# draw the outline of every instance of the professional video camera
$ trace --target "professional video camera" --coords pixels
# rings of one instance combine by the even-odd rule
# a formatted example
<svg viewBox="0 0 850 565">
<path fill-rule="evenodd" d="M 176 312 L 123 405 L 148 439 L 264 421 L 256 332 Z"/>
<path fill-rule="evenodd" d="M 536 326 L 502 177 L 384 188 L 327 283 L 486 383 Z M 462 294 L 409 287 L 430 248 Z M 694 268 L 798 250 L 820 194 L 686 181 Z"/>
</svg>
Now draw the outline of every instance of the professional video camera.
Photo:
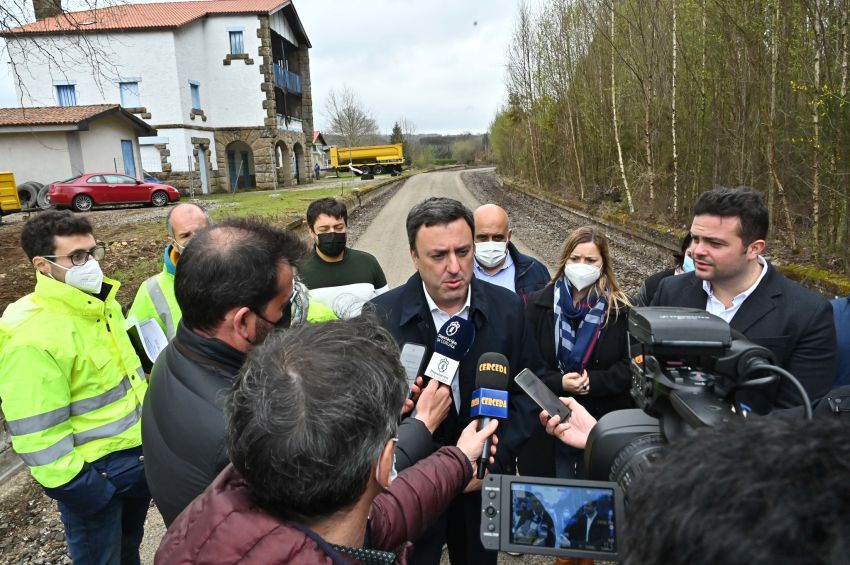
<svg viewBox="0 0 850 565">
<path fill-rule="evenodd" d="M 615 560 L 622 551 L 620 535 L 624 519 L 624 500 L 631 482 L 649 467 L 667 444 L 689 436 L 698 428 L 716 426 L 727 421 L 744 418 L 753 413 L 752 404 L 771 398 L 780 375 L 790 379 L 801 395 L 808 419 L 812 412 L 806 392 L 792 375 L 775 365 L 772 351 L 747 341 L 720 318 L 700 309 L 660 307 L 633 308 L 629 315 L 630 350 L 633 397 L 639 409 L 614 411 L 601 418 L 589 435 L 585 449 L 585 463 L 590 481 L 501 475 L 487 476 L 482 489 L 482 517 L 480 535 L 485 548 L 504 551 Z M 526 383 L 520 374 L 515 381 L 541 406 L 546 406 L 542 384 Z"/>
<path fill-rule="evenodd" d="M 585 449 L 585 464 L 590 478 L 615 480 L 628 492 L 628 485 L 653 462 L 664 445 L 689 435 L 700 427 L 712 427 L 730 420 L 747 417 L 753 410 L 750 404 L 769 404 L 766 400 L 773 394 L 780 375 L 790 379 L 800 392 L 809 419 L 812 412 L 805 392 L 795 377 L 775 365 L 772 351 L 748 341 L 720 318 L 700 309 L 661 307 L 632 308 L 629 315 L 629 330 L 631 341 L 632 396 L 640 409 L 615 411 L 604 416 L 592 430 Z"/>
</svg>

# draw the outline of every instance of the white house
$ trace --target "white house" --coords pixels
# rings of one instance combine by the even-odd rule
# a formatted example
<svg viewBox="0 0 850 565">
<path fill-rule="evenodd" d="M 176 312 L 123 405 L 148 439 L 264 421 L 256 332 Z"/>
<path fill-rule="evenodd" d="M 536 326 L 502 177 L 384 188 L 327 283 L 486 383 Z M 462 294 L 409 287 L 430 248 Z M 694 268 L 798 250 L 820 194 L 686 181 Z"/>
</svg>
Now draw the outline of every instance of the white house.
<svg viewBox="0 0 850 565">
<path fill-rule="evenodd" d="M 311 153 L 311 165 L 319 164 L 321 168 L 325 169 L 330 167 L 329 156 L 329 147 L 320 131 L 314 131 L 312 136 Z"/>
<path fill-rule="evenodd" d="M 45 185 L 51 182 L 64 180 L 85 172 L 117 172 L 141 178 L 139 136 L 152 136 L 157 132 L 139 118 L 127 112 L 118 105 L 81 105 L 65 107 L 0 108 L 0 169 L 12 171 L 19 186 L 29 182 L 36 182 Z"/>
<path fill-rule="evenodd" d="M 46 17 L 5 33 L 10 57 L 26 67 L 16 86 L 21 99 L 31 106 L 118 104 L 143 119 L 159 132 L 156 137 L 139 138 L 143 169 L 180 188 L 187 188 L 191 178 L 204 192 L 233 191 L 252 186 L 265 189 L 309 181 L 311 164 L 307 154 L 312 141 L 313 127 L 309 61 L 310 42 L 290 0 L 215 0 L 206 2 L 175 2 L 144 4 L 119 4 L 100 9 Z M 61 56 L 63 44 L 69 51 L 77 48 L 82 38 L 98 49 L 112 66 L 76 61 Z M 46 37 L 59 49 L 40 50 L 33 47 Z"/>
</svg>

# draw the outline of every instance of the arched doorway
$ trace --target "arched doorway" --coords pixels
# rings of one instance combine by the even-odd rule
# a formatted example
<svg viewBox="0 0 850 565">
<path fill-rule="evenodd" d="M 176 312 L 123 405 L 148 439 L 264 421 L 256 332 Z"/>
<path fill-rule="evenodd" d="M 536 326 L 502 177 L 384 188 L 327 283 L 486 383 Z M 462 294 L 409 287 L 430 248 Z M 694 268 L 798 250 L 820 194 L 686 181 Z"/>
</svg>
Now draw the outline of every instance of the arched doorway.
<svg viewBox="0 0 850 565">
<path fill-rule="evenodd" d="M 290 152 L 286 145 L 283 141 L 278 141 L 275 146 L 275 166 L 277 174 L 277 181 L 280 186 L 290 185 L 292 176 L 290 170 L 290 162 L 291 164 Z"/>
<path fill-rule="evenodd" d="M 303 174 L 304 153 L 302 145 L 299 143 L 295 143 L 293 147 L 293 176 L 297 183 L 302 183 L 304 179 Z"/>
<path fill-rule="evenodd" d="M 236 192 L 238 189 L 256 186 L 256 182 L 253 151 L 247 143 L 241 140 L 237 140 L 227 145 L 226 150 L 226 157 L 228 176 L 228 185 L 231 192 Z"/>
</svg>

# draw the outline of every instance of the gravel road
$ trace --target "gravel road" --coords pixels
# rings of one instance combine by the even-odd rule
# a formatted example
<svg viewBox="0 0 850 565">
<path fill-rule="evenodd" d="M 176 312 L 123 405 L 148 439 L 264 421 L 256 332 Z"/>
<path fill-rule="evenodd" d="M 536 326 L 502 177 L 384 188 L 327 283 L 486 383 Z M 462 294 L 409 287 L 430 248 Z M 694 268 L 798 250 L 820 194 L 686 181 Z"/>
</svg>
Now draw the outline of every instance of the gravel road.
<svg viewBox="0 0 850 565">
<path fill-rule="evenodd" d="M 356 247 L 375 254 L 383 266 L 391 286 L 402 284 L 413 271 L 409 255 L 404 223 L 408 210 L 416 203 L 429 196 L 447 196 L 459 199 L 473 209 L 481 203 L 491 202 L 503 206 L 510 216 L 514 231 L 513 240 L 524 253 L 532 253 L 553 270 L 561 244 L 569 231 L 584 222 L 565 212 L 520 193 L 507 191 L 491 168 L 469 171 L 444 171 L 417 175 L 384 191 L 364 198 L 364 205 L 352 212 L 349 221 L 351 228 L 349 239 Z M 40 564 L 70 563 L 65 550 L 63 530 L 53 501 L 46 497 L 25 470 L 0 486 L 0 564 Z M 621 284 L 628 290 L 635 290 L 642 279 L 665 265 L 667 254 L 620 233 L 610 233 L 615 266 Z M 153 555 L 164 531 L 158 512 L 153 507 L 149 513 L 141 562 L 148 564 L 153 562 Z M 549 565 L 553 558 L 500 554 L 499 564 Z M 155 217 L 164 216 L 164 210 L 140 210 L 128 216 L 127 221 L 138 221 L 149 214 Z M 449 563 L 445 555 L 442 563 Z"/>
<path fill-rule="evenodd" d="M 405 220 L 410 209 L 416 204 L 429 197 L 449 197 L 457 199 L 473 210 L 486 200 L 482 200 L 469 190 L 462 179 L 462 171 L 453 170 L 417 175 L 408 179 L 402 188 L 380 208 L 376 216 L 356 242 L 355 248 L 372 253 L 381 264 L 391 288 L 401 285 L 414 273 L 413 265 L 409 253 L 409 246 L 405 226 Z M 511 239 L 523 253 L 536 255 L 524 242 L 520 234 Z M 493 176 L 492 170 L 481 174 Z"/>
</svg>

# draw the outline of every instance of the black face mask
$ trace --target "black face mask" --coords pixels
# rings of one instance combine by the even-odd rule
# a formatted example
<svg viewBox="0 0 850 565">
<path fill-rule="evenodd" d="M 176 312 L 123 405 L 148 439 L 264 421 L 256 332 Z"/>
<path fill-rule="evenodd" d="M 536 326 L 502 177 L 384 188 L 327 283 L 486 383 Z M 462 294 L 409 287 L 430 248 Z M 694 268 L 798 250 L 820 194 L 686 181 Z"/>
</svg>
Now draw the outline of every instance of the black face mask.
<svg viewBox="0 0 850 565">
<path fill-rule="evenodd" d="M 326 256 L 331 257 L 336 257 L 342 254 L 346 245 L 346 233 L 333 232 L 331 233 L 324 233 L 318 234 L 318 238 L 317 247 L 320 252 Z"/>
</svg>

